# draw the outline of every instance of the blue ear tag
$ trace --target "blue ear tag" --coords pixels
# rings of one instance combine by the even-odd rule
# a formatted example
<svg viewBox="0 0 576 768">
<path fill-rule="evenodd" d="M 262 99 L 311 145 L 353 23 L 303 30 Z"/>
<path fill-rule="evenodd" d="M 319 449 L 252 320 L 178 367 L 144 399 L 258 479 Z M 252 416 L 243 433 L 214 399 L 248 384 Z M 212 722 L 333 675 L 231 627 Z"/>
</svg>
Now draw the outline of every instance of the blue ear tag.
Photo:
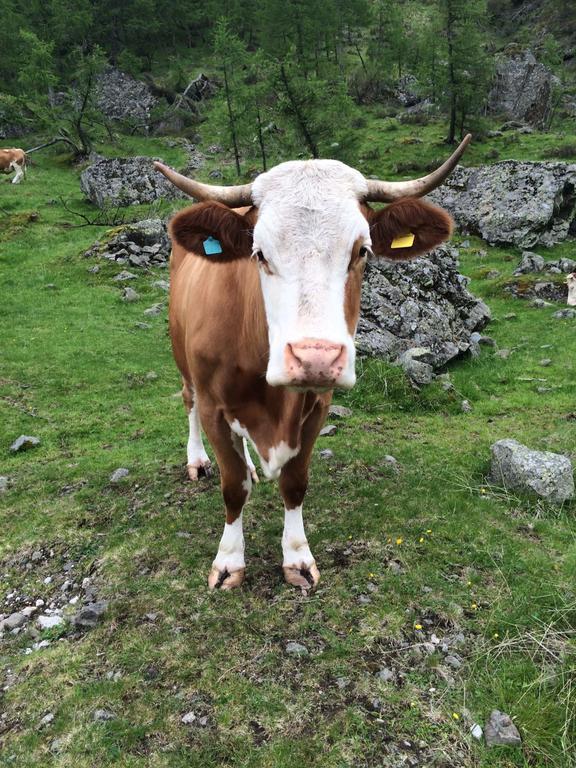
<svg viewBox="0 0 576 768">
<path fill-rule="evenodd" d="M 221 254 L 223 251 L 220 241 L 210 236 L 204 241 L 203 240 L 204 251 L 206 255 L 212 255 Z"/>
</svg>

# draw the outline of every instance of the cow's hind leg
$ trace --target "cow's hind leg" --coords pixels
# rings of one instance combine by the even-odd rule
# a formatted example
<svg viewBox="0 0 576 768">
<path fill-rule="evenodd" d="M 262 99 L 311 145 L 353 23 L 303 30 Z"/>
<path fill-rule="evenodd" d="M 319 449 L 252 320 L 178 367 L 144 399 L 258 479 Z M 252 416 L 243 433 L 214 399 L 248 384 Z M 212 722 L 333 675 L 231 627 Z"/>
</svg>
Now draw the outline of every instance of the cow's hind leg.
<svg viewBox="0 0 576 768">
<path fill-rule="evenodd" d="M 192 386 L 183 380 L 182 396 L 188 416 L 189 426 L 189 434 L 187 446 L 187 469 L 190 480 L 197 481 L 200 474 L 204 474 L 208 478 L 211 474 L 211 463 L 203 445 L 200 422 L 197 404 L 194 399 L 194 392 Z"/>
<path fill-rule="evenodd" d="M 218 588 L 228 590 L 241 585 L 245 575 L 244 542 L 242 519 L 242 510 L 249 497 L 252 486 L 252 476 L 246 461 L 242 439 L 232 432 L 229 426 L 222 417 L 214 416 L 205 420 L 207 434 L 215 451 L 220 471 L 222 492 L 226 511 L 226 521 L 216 557 L 212 565 L 208 580 L 209 589 Z"/>
<path fill-rule="evenodd" d="M 285 507 L 284 526 L 282 541 L 284 577 L 287 583 L 300 588 L 305 592 L 315 588 L 320 580 L 320 574 L 308 543 L 303 522 L 303 502 L 308 484 L 308 471 L 311 455 L 316 437 L 324 421 L 328 405 L 319 403 L 308 417 L 303 427 L 301 449 L 283 468 L 280 475 L 280 488 Z"/>
<path fill-rule="evenodd" d="M 12 184 L 18 184 L 23 176 L 23 172 L 22 168 L 19 164 L 14 161 L 11 164 L 11 166 L 16 173 L 12 181 Z"/>
</svg>

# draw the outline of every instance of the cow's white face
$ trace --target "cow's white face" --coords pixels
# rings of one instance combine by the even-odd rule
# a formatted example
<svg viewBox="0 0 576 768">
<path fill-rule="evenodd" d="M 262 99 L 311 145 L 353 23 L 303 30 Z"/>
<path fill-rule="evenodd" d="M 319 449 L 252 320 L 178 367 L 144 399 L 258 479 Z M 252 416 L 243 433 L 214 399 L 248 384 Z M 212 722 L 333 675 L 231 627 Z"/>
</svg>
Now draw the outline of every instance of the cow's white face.
<svg viewBox="0 0 576 768">
<path fill-rule="evenodd" d="M 261 284 L 269 336 L 269 356 L 266 378 L 270 385 L 312 389 L 353 386 L 355 379 L 355 352 L 353 339 L 359 312 L 362 270 L 370 249 L 378 256 L 406 260 L 426 252 L 450 236 L 452 220 L 445 211 L 415 198 L 403 198 L 376 212 L 362 205 L 370 185 L 360 173 L 338 161 L 315 160 L 283 163 L 254 180 L 251 189 L 251 200 L 256 208 L 243 215 L 218 202 L 206 201 L 180 212 L 171 222 L 171 235 L 185 250 L 215 261 L 224 262 L 246 258 L 258 258 Z M 398 253 L 395 238 L 412 233 L 412 240 Z M 218 240 L 218 251 L 206 253 L 207 237 Z"/>
<path fill-rule="evenodd" d="M 353 336 L 347 325 L 345 315 L 345 289 L 354 248 L 371 247 L 369 224 L 358 203 L 366 194 L 366 181 L 360 173 L 337 161 L 285 162 L 257 178 L 253 185 L 254 202 L 258 207 L 258 219 L 254 229 L 253 251 L 260 264 L 260 275 L 269 332 L 270 354 L 266 377 L 270 385 L 333 387 L 352 387 L 355 382 L 355 352 Z"/>
</svg>

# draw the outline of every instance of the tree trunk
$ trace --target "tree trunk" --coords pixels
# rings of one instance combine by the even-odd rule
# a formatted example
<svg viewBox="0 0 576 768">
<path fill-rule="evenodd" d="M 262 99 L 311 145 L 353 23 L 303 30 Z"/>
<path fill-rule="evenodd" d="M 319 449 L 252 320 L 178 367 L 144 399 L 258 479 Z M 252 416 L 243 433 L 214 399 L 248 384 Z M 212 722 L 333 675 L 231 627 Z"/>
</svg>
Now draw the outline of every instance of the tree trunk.
<svg viewBox="0 0 576 768">
<path fill-rule="evenodd" d="M 446 7 L 447 14 L 446 21 L 446 27 L 448 50 L 448 65 L 449 83 L 450 103 L 449 130 L 446 142 L 452 145 L 455 141 L 457 104 L 456 81 L 454 59 L 454 32 L 453 27 L 455 20 L 453 13 L 452 0 L 447 0 Z"/>
<path fill-rule="evenodd" d="M 223 69 L 224 77 L 225 91 L 228 115 L 231 134 L 234 150 L 235 162 L 237 174 L 239 177 L 241 173 L 240 159 L 235 120 L 231 102 L 231 97 L 230 93 L 228 75 L 226 65 Z"/>
<path fill-rule="evenodd" d="M 267 170 L 267 160 L 264 139 L 262 127 L 261 115 L 259 106 L 257 107 L 257 116 L 258 138 L 262 160 L 263 170 L 265 173 Z"/>
<path fill-rule="evenodd" d="M 318 159 L 319 153 L 318 148 L 311 134 L 307 123 L 305 117 L 289 84 L 284 65 L 282 63 L 280 70 L 282 81 L 284 85 L 287 96 L 298 125 L 304 137 L 306 143 L 313 157 Z"/>
</svg>

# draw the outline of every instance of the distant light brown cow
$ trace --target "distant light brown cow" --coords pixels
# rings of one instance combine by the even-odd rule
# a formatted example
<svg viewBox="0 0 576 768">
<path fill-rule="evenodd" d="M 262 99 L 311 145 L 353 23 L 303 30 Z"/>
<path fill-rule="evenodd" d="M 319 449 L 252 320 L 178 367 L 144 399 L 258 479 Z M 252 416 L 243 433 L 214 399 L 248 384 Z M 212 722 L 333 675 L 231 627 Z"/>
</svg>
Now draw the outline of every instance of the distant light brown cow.
<svg viewBox="0 0 576 768">
<path fill-rule="evenodd" d="M 566 282 L 568 287 L 568 291 L 567 304 L 570 306 L 576 306 L 576 273 L 571 273 L 567 275 Z"/>
<path fill-rule="evenodd" d="M 15 148 L 8 148 L 6 149 L 0 149 L 0 172 L 5 173 L 10 173 L 14 171 L 17 172 L 12 180 L 13 185 L 19 183 L 25 175 L 27 158 L 26 154 L 23 149 Z"/>
<path fill-rule="evenodd" d="M 224 531 L 208 580 L 210 588 L 229 589 L 241 585 L 245 572 L 242 512 L 256 475 L 247 444 L 256 449 L 265 477 L 278 478 L 285 509 L 282 543 L 285 581 L 306 590 L 317 585 L 320 575 L 305 534 L 302 512 L 313 445 L 326 417 L 334 387 L 351 388 L 356 380 L 354 339 L 359 315 L 361 283 L 367 257 L 408 260 L 428 251 L 451 235 L 452 221 L 444 210 L 417 199 L 442 183 L 455 166 L 470 139 L 469 135 L 446 163 L 425 178 L 404 182 L 371 181 L 339 161 L 322 160 L 286 162 L 257 177 L 252 184 L 235 187 L 215 187 L 192 181 L 159 163 L 155 166 L 178 187 L 201 202 L 176 214 L 170 226 L 173 248 L 171 260 L 170 330 L 174 355 L 183 379 L 183 397 L 189 415 L 188 474 L 193 481 L 211 466 L 202 441 L 201 424 L 218 458 L 226 516 Z M 368 202 L 390 202 L 383 210 L 372 210 Z"/>
</svg>

